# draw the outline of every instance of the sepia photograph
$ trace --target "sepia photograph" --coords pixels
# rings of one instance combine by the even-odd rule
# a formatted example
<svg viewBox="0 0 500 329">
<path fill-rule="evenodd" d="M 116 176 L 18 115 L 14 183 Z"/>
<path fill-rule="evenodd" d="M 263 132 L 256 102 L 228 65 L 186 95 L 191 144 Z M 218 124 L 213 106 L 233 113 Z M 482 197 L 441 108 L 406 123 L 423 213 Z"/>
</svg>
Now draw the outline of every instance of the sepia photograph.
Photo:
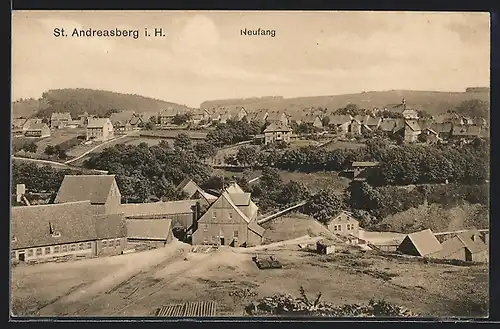
<svg viewBox="0 0 500 329">
<path fill-rule="evenodd" d="M 12 11 L 10 261 L 10 319 L 109 317 L 132 320 L 137 317 L 164 320 L 219 318 L 378 318 L 485 318 L 489 316 L 490 128 L 490 13 L 484 12 L 337 11 L 38 11 Z"/>
</svg>

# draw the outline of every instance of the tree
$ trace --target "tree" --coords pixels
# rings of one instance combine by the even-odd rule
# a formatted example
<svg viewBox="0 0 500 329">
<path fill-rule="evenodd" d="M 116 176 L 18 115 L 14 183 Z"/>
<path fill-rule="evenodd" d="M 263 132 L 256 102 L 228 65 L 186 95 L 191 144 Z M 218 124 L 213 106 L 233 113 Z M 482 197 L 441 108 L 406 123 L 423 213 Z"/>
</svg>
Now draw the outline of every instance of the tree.
<svg viewBox="0 0 500 329">
<path fill-rule="evenodd" d="M 163 149 L 169 149 L 171 148 L 169 142 L 166 140 L 161 140 L 158 145 L 160 147 Z"/>
<path fill-rule="evenodd" d="M 55 154 L 55 150 L 54 146 L 49 144 L 50 145 L 47 145 L 44 151 L 44 153 L 50 156 L 53 156 L 51 155 Z"/>
<path fill-rule="evenodd" d="M 460 105 L 456 107 L 456 113 L 466 116 L 474 117 L 489 118 L 490 106 L 489 102 L 477 99 L 464 100 Z"/>
<path fill-rule="evenodd" d="M 153 130 L 155 126 L 155 124 L 153 122 L 149 121 L 150 122 L 146 122 L 143 127 L 144 127 L 145 130 Z"/>
<path fill-rule="evenodd" d="M 296 204 L 303 201 L 309 200 L 311 193 L 308 187 L 302 183 L 294 181 L 290 181 L 282 187 L 280 192 L 277 196 L 276 202 L 283 205 Z"/>
<path fill-rule="evenodd" d="M 156 116 L 152 116 L 149 118 L 149 122 L 150 122 L 156 125 L 157 123 L 158 125 L 158 117 Z"/>
<path fill-rule="evenodd" d="M 264 191 L 274 191 L 278 189 L 282 186 L 283 182 L 278 170 L 274 168 L 270 167 L 264 167 L 262 170 L 262 175 L 260 179 L 259 180 L 259 184 L 258 184 L 262 189 Z"/>
<path fill-rule="evenodd" d="M 175 137 L 174 142 L 173 144 L 175 148 L 183 150 L 188 150 L 192 148 L 192 143 L 190 138 L 188 134 L 186 133 L 180 133 Z"/>
<path fill-rule="evenodd" d="M 330 120 L 329 116 L 324 116 L 322 120 L 322 123 L 323 127 L 328 127 Z"/>
<path fill-rule="evenodd" d="M 252 165 L 255 163 L 257 156 L 257 150 L 255 147 L 247 146 L 242 146 L 244 147 L 240 147 L 236 155 L 236 161 L 240 164 L 245 166 L 246 165 Z"/>
<path fill-rule="evenodd" d="M 194 150 L 196 155 L 202 160 L 213 158 L 217 153 L 217 151 L 216 147 L 212 144 L 204 141 L 205 142 L 200 142 L 194 145 Z"/>
<path fill-rule="evenodd" d="M 103 116 L 103 117 L 107 118 L 112 117 L 110 116 L 114 113 L 117 113 L 122 112 L 120 110 L 116 109 L 111 109 L 107 111 L 106 111 Z"/>
<path fill-rule="evenodd" d="M 190 118 L 188 114 L 176 114 L 172 119 L 172 123 L 176 125 L 182 125 L 188 122 Z"/>
<path fill-rule="evenodd" d="M 36 153 L 36 152 L 38 148 L 37 144 L 34 142 L 25 142 L 23 145 L 22 149 L 26 151 L 27 152 Z"/>
<path fill-rule="evenodd" d="M 332 189 L 323 189 L 317 193 L 308 201 L 304 207 L 304 212 L 312 216 L 316 219 L 324 224 L 326 224 L 330 218 L 338 212 L 345 209 L 345 205 L 344 200 L 342 196 L 338 194 Z"/>
<path fill-rule="evenodd" d="M 49 124 L 49 119 L 47 118 L 43 118 L 42 121 L 42 123 Z"/>
</svg>

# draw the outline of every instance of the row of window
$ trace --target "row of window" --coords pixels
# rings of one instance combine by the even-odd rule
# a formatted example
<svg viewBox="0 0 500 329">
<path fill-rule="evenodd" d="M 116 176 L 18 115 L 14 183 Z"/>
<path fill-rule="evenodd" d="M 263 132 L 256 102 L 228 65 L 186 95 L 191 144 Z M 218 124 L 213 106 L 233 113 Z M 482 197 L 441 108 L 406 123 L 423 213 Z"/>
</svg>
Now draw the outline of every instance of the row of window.
<svg viewBox="0 0 500 329">
<path fill-rule="evenodd" d="M 214 211 L 212 213 L 212 218 L 215 219 L 217 218 L 217 213 L 218 212 Z M 231 219 L 233 218 L 233 216 L 232 212 L 228 212 L 228 218 Z"/>
<path fill-rule="evenodd" d="M 238 230 L 234 230 L 233 233 L 233 237 L 236 238 L 237 238 L 239 234 Z M 208 224 L 204 224 L 203 229 L 204 232 L 208 232 Z M 222 233 L 221 234 L 222 236 Z"/>
<path fill-rule="evenodd" d="M 338 224 L 340 225 L 334 225 L 334 231 L 342 231 L 342 225 Z M 354 224 L 347 224 L 346 227 L 347 230 L 349 231 L 354 230 Z"/>
<path fill-rule="evenodd" d="M 25 250 L 21 250 L 17 252 L 26 252 L 27 257 L 31 257 L 35 254 L 38 256 L 45 255 L 72 252 L 79 250 L 87 250 L 92 249 L 92 242 L 87 242 L 83 243 L 73 244 L 68 244 L 44 247 L 42 248 L 33 248 Z M 110 240 L 102 240 L 102 247 L 119 247 L 121 239 L 112 239 Z M 11 258 L 16 258 L 16 252 L 12 250 Z"/>
</svg>

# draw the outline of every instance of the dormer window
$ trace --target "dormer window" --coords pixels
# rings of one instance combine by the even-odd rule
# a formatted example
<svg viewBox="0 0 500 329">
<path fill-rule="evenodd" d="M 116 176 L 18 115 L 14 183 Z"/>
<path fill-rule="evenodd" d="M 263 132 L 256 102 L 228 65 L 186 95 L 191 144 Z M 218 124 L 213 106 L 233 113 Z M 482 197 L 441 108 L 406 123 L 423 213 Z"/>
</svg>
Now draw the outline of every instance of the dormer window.
<svg viewBox="0 0 500 329">
<path fill-rule="evenodd" d="M 61 236 L 61 235 L 59 231 L 57 231 L 53 233 L 52 236 L 52 237 L 56 238 Z"/>
<path fill-rule="evenodd" d="M 17 237 L 15 236 L 13 236 L 11 240 L 11 242 L 14 242 L 12 243 L 17 242 Z"/>
</svg>

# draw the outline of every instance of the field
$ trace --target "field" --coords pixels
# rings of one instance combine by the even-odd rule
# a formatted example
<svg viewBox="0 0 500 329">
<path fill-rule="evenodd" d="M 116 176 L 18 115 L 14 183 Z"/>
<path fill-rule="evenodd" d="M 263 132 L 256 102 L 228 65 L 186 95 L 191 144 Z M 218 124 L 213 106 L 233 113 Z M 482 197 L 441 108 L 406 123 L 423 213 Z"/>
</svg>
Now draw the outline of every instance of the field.
<svg viewBox="0 0 500 329">
<path fill-rule="evenodd" d="M 185 133 L 191 138 L 194 139 L 203 139 L 207 136 L 207 131 L 180 130 L 178 129 L 156 129 L 158 130 L 146 131 L 141 131 L 140 134 L 141 137 L 148 137 L 171 138 L 175 138 L 178 134 Z"/>
<path fill-rule="evenodd" d="M 292 180 L 303 183 L 310 188 L 312 192 L 316 192 L 322 189 L 331 188 L 337 191 L 342 191 L 347 188 L 350 181 L 348 178 L 343 177 L 339 176 L 337 172 L 318 172 L 310 173 L 296 172 L 280 171 L 280 175 L 285 183 Z"/>
<path fill-rule="evenodd" d="M 217 313 L 221 316 L 244 316 L 244 307 L 256 299 L 276 294 L 291 294 L 297 296 L 302 285 L 309 296 L 322 292 L 322 300 L 336 304 L 353 303 L 367 303 L 370 298 L 381 299 L 401 305 L 424 316 L 486 316 L 488 297 L 488 270 L 486 266 L 457 266 L 411 262 L 379 256 L 370 252 L 357 254 L 347 252 L 330 255 L 321 255 L 299 249 L 298 243 L 313 243 L 318 239 L 304 239 L 247 249 L 222 247 L 216 251 L 205 253 L 191 253 L 192 247 L 176 241 L 164 248 L 139 253 L 65 263 L 19 266 L 13 269 L 13 312 L 17 315 L 72 316 L 144 316 L 153 315 L 156 309 L 162 305 L 192 301 L 217 301 Z M 281 269 L 259 270 L 250 258 L 254 255 L 265 256 L 274 254 L 283 265 Z"/>
</svg>

